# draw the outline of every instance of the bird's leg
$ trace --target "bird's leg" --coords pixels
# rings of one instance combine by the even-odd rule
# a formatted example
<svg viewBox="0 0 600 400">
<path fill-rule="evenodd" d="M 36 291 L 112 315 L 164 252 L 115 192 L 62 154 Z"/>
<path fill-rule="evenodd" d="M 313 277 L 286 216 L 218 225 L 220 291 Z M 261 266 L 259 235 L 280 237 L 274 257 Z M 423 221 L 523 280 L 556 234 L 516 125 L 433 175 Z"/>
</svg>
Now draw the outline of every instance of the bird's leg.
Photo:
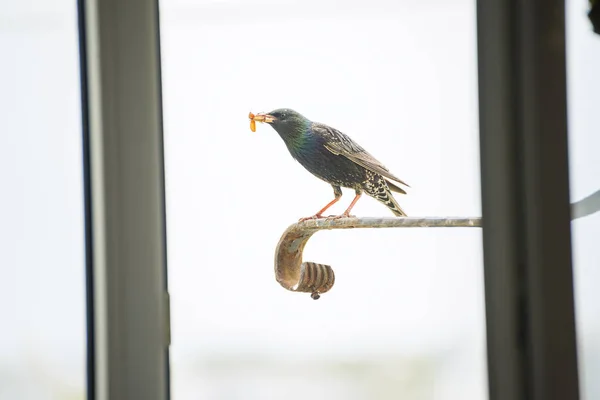
<svg viewBox="0 0 600 400">
<path fill-rule="evenodd" d="M 350 217 L 350 212 L 355 205 L 359 199 L 361 197 L 362 193 L 357 191 L 355 197 L 349 206 L 346 210 L 342 215 L 344 217 Z"/>
<path fill-rule="evenodd" d="M 361 196 L 363 192 L 356 190 L 356 194 L 355 197 L 343 214 L 336 216 L 330 217 L 333 219 L 345 218 L 352 217 L 350 213 L 352 209 L 355 205 Z"/>
<path fill-rule="evenodd" d="M 342 196 L 342 192 L 340 187 L 332 185 L 334 190 L 334 194 L 335 198 L 320 210 L 314 215 L 309 217 L 305 217 L 300 219 L 299 222 L 302 222 L 307 220 L 324 218 L 322 215 L 326 210 L 339 201 Z"/>
<path fill-rule="evenodd" d="M 352 217 L 354 217 L 350 215 L 350 212 L 357 202 L 361 196 L 362 195 L 362 191 L 356 190 L 355 193 L 356 193 L 355 197 L 344 213 L 340 215 L 327 217 L 331 219 L 336 219 Z"/>
</svg>

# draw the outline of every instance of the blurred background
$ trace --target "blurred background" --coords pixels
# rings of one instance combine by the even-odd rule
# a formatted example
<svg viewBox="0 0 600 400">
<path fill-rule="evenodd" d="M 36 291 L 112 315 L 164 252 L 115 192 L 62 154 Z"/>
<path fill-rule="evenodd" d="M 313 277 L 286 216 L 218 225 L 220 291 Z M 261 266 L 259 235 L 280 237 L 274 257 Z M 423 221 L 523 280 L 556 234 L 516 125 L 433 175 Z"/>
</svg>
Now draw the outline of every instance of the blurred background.
<svg viewBox="0 0 600 400">
<path fill-rule="evenodd" d="M 310 240 L 304 259 L 331 264 L 336 272 L 336 286 L 316 302 L 308 294 L 288 293 L 275 282 L 273 271 L 274 248 L 285 228 L 300 217 L 313 214 L 333 197 L 331 187 L 312 176 L 291 158 L 279 136 L 268 125 L 259 125 L 256 133 L 249 132 L 248 113 L 290 106 L 310 118 L 334 126 L 352 137 L 413 188 L 398 200 L 410 216 L 480 216 L 475 1 L 348 1 L 342 8 L 333 1 L 164 0 L 160 1 L 166 170 L 169 278 L 172 324 L 171 378 L 173 399 L 455 399 L 487 398 L 484 299 L 480 229 L 407 229 L 322 232 Z M 64 0 L 0 1 L 0 108 L 3 112 L 0 139 L 0 180 L 8 185 L 0 198 L 0 316 L 0 399 L 83 399 L 85 395 L 85 308 L 80 86 L 76 2 Z M 595 93 L 600 93 L 600 36 L 594 35 L 586 16 L 587 1 L 567 1 L 568 69 L 572 200 L 578 200 L 600 188 Z M 600 301 L 594 284 L 599 281 L 600 254 L 595 246 L 600 232 L 599 213 L 574 222 L 574 251 L 582 392 L 585 399 L 600 399 L 600 382 L 592 378 L 600 372 Z M 392 216 L 384 206 L 365 196 L 353 210 L 357 216 Z M 353 191 L 348 191 L 332 212 L 342 212 L 352 199 Z"/>
<path fill-rule="evenodd" d="M 2 185 L 0 203 L 0 400 L 45 399 L 75 400 L 85 398 L 85 266 L 82 165 L 80 81 L 76 1 L 62 0 L 40 0 L 20 1 L 0 0 L 0 181 Z"/>
</svg>

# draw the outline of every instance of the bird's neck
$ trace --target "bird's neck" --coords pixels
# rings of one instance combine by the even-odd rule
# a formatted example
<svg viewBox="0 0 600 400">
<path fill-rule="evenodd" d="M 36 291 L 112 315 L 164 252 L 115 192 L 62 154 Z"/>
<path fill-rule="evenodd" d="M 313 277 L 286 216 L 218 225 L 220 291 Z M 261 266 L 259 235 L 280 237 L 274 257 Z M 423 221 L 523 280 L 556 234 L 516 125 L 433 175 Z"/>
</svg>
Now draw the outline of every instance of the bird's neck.
<svg viewBox="0 0 600 400">
<path fill-rule="evenodd" d="M 310 127 L 308 126 L 306 127 L 300 127 L 297 129 L 291 130 L 285 133 L 280 135 L 283 140 L 288 148 L 291 154 L 294 156 L 306 150 L 310 145 L 310 140 L 311 136 Z"/>
</svg>

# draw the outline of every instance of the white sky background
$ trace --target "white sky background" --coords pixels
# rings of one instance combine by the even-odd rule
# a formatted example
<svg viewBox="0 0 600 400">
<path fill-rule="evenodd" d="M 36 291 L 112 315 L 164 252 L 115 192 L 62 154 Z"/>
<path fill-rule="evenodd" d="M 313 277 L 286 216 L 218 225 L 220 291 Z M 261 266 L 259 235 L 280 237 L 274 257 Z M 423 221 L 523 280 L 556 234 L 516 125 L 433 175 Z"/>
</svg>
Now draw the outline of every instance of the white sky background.
<svg viewBox="0 0 600 400">
<path fill-rule="evenodd" d="M 403 229 L 324 232 L 311 238 L 304 259 L 332 264 L 336 272 L 336 286 L 319 300 L 283 290 L 273 278 L 274 247 L 285 228 L 300 217 L 312 214 L 332 198 L 331 187 L 315 178 L 293 160 L 275 130 L 260 124 L 256 133 L 250 132 L 246 114 L 285 106 L 346 132 L 413 188 L 397 200 L 410 215 L 480 216 L 474 2 L 465 1 L 393 2 L 346 3 L 342 14 L 323 1 L 267 2 L 164 0 L 161 7 L 169 243 L 169 271 L 173 324 L 173 398 L 192 398 L 199 377 L 192 368 L 209 355 L 248 353 L 263 355 L 279 362 L 299 357 L 375 357 L 382 355 L 437 357 L 444 360 L 434 380 L 434 399 L 481 399 L 486 391 L 481 235 L 477 229 Z M 0 136 L 0 179 L 7 189 L 0 199 L 0 255 L 0 314 L 7 329 L 0 329 L 0 398 L 62 398 L 84 392 L 84 267 L 79 85 L 75 2 L 66 0 L 15 2 L 0 0 L 0 107 L 3 121 Z M 590 34 L 583 2 L 571 2 L 569 17 L 569 102 L 573 201 L 599 189 L 597 105 L 600 36 Z M 590 399 L 600 394 L 592 379 L 600 367 L 598 283 L 600 215 L 575 222 L 574 241 L 583 377 Z M 384 206 L 364 195 L 353 211 L 358 216 L 392 216 Z M 335 212 L 342 212 L 354 196 L 347 190 Z"/>
<path fill-rule="evenodd" d="M 274 248 L 287 225 L 315 212 L 332 198 L 332 187 L 312 176 L 291 158 L 280 138 L 269 126 L 259 125 L 256 133 L 250 133 L 247 113 L 291 106 L 313 120 L 325 122 L 350 135 L 411 186 L 410 195 L 397 198 L 410 215 L 480 215 L 474 9 L 468 1 L 419 7 L 391 2 L 357 3 L 338 13 L 331 6 L 307 2 L 272 5 L 234 4 L 204 6 L 164 2 L 161 10 L 168 204 L 170 289 L 172 294 L 174 394 L 187 395 L 180 372 L 196 362 L 199 354 L 240 351 L 274 356 L 282 361 L 292 356 L 379 354 L 438 356 L 455 352 L 449 370 L 436 377 L 437 398 L 482 398 L 485 394 L 483 301 L 480 233 L 479 229 L 320 232 L 309 242 L 304 259 L 332 264 L 336 272 L 336 286 L 315 303 L 307 294 L 288 293 L 275 282 L 273 271 Z M 392 216 L 386 208 L 365 196 L 353 211 L 358 216 Z M 332 212 L 342 212 L 354 196 L 350 189 Z"/>
</svg>

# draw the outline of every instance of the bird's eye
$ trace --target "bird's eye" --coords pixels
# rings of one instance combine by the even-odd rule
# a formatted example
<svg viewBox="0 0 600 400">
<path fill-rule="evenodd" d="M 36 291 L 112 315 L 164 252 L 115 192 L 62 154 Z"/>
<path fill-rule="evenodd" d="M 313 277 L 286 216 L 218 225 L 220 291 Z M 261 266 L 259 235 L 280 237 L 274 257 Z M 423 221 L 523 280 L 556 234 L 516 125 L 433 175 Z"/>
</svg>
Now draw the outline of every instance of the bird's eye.
<svg viewBox="0 0 600 400">
<path fill-rule="evenodd" d="M 283 113 L 280 115 L 280 119 L 285 119 L 286 115 L 287 114 Z"/>
</svg>

